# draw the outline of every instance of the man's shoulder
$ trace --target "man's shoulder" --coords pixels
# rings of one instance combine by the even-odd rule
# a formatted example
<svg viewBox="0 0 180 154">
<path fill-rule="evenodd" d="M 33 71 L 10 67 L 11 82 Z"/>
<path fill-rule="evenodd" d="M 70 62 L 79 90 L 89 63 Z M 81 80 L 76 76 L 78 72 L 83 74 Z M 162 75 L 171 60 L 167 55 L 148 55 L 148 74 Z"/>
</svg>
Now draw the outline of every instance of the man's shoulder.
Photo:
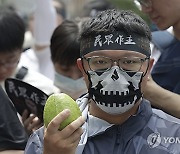
<svg viewBox="0 0 180 154">
<path fill-rule="evenodd" d="M 175 38 L 173 34 L 166 30 L 160 31 L 161 30 L 153 32 L 152 33 L 152 42 L 162 53 L 163 51 L 164 50 L 168 48 L 174 44 L 178 42 L 179 44 L 180 42 L 180 41 Z"/>
<path fill-rule="evenodd" d="M 180 119 L 177 118 L 162 111 L 163 110 L 156 109 L 151 110 L 153 111 L 153 115 L 152 116 L 160 120 L 165 121 L 169 123 L 173 123 L 179 125 L 180 128 Z"/>
<path fill-rule="evenodd" d="M 147 115 L 149 110 L 153 110 L 149 113 L 151 113 L 149 117 L 148 116 L 149 121 L 148 119 L 147 124 L 146 126 L 152 130 L 154 130 L 158 128 L 163 128 L 161 129 L 165 128 L 165 130 L 170 131 L 168 130 L 172 128 L 170 127 L 173 127 L 179 129 L 179 134 L 180 132 L 180 119 L 177 118 L 166 113 L 159 109 L 152 108 L 151 105 L 151 104 L 148 100 L 144 99 L 142 100 L 144 101 L 142 101 L 144 105 L 146 110 L 145 109 L 145 114 Z"/>
<path fill-rule="evenodd" d="M 180 119 L 174 117 L 160 110 L 154 109 L 152 110 L 152 114 L 146 126 L 146 128 L 150 129 L 153 133 L 154 132 L 161 134 L 161 136 L 165 137 L 169 136 L 167 137 L 179 137 L 180 135 Z"/>
<path fill-rule="evenodd" d="M 27 74 L 24 78 L 23 81 L 28 83 L 32 85 L 46 93 L 48 95 L 52 94 L 53 93 L 60 92 L 60 90 L 54 85 L 53 81 L 40 73 L 32 70 L 28 69 L 28 73 Z"/>
<path fill-rule="evenodd" d="M 151 149 L 156 149 L 154 150 L 160 149 L 164 152 L 162 153 L 168 153 L 168 154 L 172 153 L 175 154 L 179 154 L 180 148 L 180 125 L 180 119 L 178 119 L 172 116 L 167 114 L 160 110 L 154 109 L 153 108 L 152 114 L 145 128 L 143 133 L 146 134 L 147 134 L 146 139 L 147 142 Z M 161 153 L 160 151 L 159 153 Z"/>
</svg>

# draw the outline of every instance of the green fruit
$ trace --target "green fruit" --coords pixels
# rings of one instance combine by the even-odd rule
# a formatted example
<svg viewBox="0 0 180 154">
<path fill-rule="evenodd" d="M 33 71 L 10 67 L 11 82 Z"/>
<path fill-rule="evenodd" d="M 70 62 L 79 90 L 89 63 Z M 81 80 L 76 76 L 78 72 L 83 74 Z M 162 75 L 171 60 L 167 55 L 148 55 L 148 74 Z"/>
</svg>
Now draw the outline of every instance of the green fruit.
<svg viewBox="0 0 180 154">
<path fill-rule="evenodd" d="M 44 109 L 44 121 L 45 127 L 47 127 L 51 120 L 57 115 L 65 109 L 69 109 L 70 111 L 70 116 L 60 124 L 59 130 L 62 130 L 64 128 L 79 117 L 81 116 L 81 112 L 77 104 L 71 97 L 64 93 L 56 93 L 58 94 L 53 94 L 49 96 L 46 102 Z"/>
</svg>

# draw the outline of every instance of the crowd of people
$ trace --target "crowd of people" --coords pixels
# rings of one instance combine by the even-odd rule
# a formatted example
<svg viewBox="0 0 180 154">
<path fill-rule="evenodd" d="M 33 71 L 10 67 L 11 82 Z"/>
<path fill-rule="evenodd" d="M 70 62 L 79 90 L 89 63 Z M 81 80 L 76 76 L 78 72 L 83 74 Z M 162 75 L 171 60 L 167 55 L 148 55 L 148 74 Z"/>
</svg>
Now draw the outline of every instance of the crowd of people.
<svg viewBox="0 0 180 154">
<path fill-rule="evenodd" d="M 36 9 L 28 18 L 27 24 L 24 19 L 13 6 L 0 8 L 0 102 L 1 106 L 0 113 L 0 154 L 22 153 L 29 154 L 133 154 L 157 154 L 161 153 L 172 154 L 180 154 L 180 142 L 170 142 L 169 138 L 180 140 L 180 54 L 178 49 L 180 49 L 180 4 L 179 0 L 136 0 L 135 3 L 139 5 L 142 12 L 148 15 L 158 29 L 152 32 L 149 25 L 138 15 L 130 10 L 121 10 L 112 5 L 108 0 L 89 1 L 84 8 L 84 17 L 78 17 L 75 19 L 68 19 L 66 5 L 65 1 L 53 0 L 36 0 Z M 37 115 L 26 110 L 20 115 L 7 94 L 5 88 L 5 82 L 7 78 L 12 78 L 20 80 L 29 84 L 39 89 L 49 96 L 53 93 L 65 93 L 71 96 L 78 104 L 83 115 L 62 130 L 58 130 L 59 126 L 69 115 L 70 111 L 66 109 L 57 115 L 46 128 L 40 120 Z M 26 42 L 27 40 L 26 36 L 29 32 L 32 34 L 30 43 Z"/>
</svg>

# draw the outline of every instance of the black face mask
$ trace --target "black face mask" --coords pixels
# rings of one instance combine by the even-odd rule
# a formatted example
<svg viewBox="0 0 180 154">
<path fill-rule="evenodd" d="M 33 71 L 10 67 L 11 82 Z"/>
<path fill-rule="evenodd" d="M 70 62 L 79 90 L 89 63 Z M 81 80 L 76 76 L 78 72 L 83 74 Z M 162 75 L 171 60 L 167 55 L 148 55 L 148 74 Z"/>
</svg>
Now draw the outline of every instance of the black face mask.
<svg viewBox="0 0 180 154">
<path fill-rule="evenodd" d="M 109 71 L 100 73 L 93 71 L 88 71 L 87 73 L 89 77 L 90 83 L 89 92 L 90 96 L 94 101 L 98 107 L 102 109 L 104 111 L 110 114 L 121 114 L 127 111 L 133 107 L 138 100 L 142 97 L 141 88 L 140 86 L 142 81 L 143 73 L 144 72 L 124 72 L 120 70 L 118 66 L 113 66 Z"/>
</svg>

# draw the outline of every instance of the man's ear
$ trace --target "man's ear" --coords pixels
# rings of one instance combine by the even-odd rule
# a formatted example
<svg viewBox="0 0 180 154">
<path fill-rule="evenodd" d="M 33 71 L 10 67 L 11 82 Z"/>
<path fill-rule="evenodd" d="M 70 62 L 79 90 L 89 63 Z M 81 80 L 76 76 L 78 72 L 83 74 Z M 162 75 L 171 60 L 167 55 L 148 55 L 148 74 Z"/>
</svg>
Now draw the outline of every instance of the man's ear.
<svg viewBox="0 0 180 154">
<path fill-rule="evenodd" d="M 154 63 L 154 58 L 150 58 L 148 71 L 148 75 L 150 73 Z"/>
<path fill-rule="evenodd" d="M 80 70 L 82 73 L 83 75 L 85 73 L 82 60 L 83 59 L 79 58 L 77 60 L 77 65 Z"/>
</svg>

